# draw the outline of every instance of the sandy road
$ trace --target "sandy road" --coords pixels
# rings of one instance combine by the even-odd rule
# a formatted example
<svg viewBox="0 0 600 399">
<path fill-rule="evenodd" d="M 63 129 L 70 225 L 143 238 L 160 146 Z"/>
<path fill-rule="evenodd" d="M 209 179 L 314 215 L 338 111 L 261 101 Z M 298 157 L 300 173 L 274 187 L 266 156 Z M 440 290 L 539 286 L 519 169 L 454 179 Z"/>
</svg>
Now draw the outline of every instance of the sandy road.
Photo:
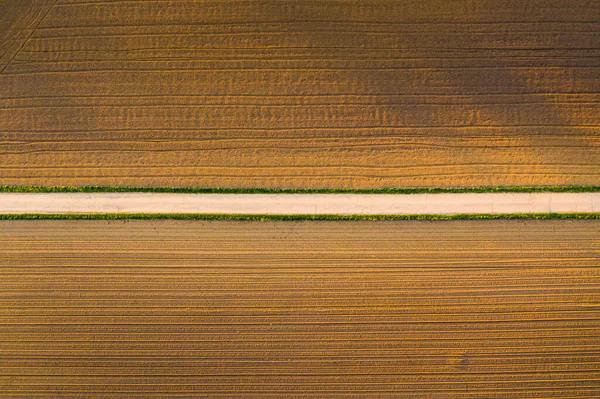
<svg viewBox="0 0 600 399">
<path fill-rule="evenodd" d="M 77 193 L 21 194 L 8 193 L 0 195 L 0 214 L 47 213 L 75 214 L 80 213 L 146 213 L 261 214 L 435 214 L 488 213 L 492 214 L 513 213 L 541 213 L 600 212 L 600 193 L 533 193 L 529 194 L 515 193 L 483 194 L 413 194 L 409 195 L 385 194 L 181 194 L 127 193 Z"/>
<path fill-rule="evenodd" d="M 597 398 L 600 394 L 600 268 L 600 222 L 595 220 L 388 222 L 66 221 L 0 221 L 0 399 L 225 398 L 235 399 L 466 398 Z"/>
</svg>

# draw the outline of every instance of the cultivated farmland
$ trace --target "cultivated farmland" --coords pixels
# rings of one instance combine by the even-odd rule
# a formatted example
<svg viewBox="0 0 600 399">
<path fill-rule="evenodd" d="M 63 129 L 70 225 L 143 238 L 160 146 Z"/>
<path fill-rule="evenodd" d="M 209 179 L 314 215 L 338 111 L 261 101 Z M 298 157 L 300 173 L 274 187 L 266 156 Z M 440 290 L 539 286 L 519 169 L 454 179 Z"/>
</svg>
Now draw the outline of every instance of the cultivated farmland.
<svg viewBox="0 0 600 399">
<path fill-rule="evenodd" d="M 596 221 L 548 221 L 354 222 L 16 221 L 0 221 L 0 262 L 3 276 L 0 283 L 0 398 L 261 398 L 551 398 L 600 397 L 600 268 L 600 223 Z"/>
<path fill-rule="evenodd" d="M 265 0 L 171 1 L 5 0 L 0 6 L 0 185 L 113 185 L 235 187 L 368 188 L 417 186 L 600 185 L 600 2 L 593 0 L 486 0 L 472 1 L 420 0 L 328 0 L 310 1 Z"/>
</svg>

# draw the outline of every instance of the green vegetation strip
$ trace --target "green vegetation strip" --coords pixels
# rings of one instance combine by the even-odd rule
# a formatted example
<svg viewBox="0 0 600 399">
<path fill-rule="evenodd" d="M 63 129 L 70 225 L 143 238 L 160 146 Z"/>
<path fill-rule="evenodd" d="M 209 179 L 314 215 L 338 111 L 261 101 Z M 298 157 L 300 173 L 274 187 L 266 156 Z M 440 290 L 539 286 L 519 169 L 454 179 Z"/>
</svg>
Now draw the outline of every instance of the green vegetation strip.
<svg viewBox="0 0 600 399">
<path fill-rule="evenodd" d="M 220 220 L 243 221 L 301 221 L 305 220 L 316 221 L 355 221 L 368 220 L 372 221 L 383 220 L 427 220 L 434 221 L 467 220 L 530 219 L 600 219 L 600 213 L 536 213 L 526 214 L 522 213 L 514 214 L 467 214 L 445 215 L 324 215 L 255 215 L 233 214 L 133 214 L 110 213 L 106 214 L 10 214 L 0 215 L 0 220 L 158 220 L 162 219 L 181 220 Z"/>
<path fill-rule="evenodd" d="M 53 186 L 17 186 L 1 185 L 0 193 L 119 193 L 132 192 L 155 193 L 166 193 L 245 194 L 372 194 L 425 194 L 448 193 L 531 193 L 546 192 L 561 193 L 566 192 L 571 193 L 600 192 L 600 186 L 550 186 L 496 187 L 450 188 L 392 188 L 370 189 L 287 189 L 265 188 L 196 188 L 192 187 L 186 188 L 136 187 L 83 186 L 75 187 Z"/>
</svg>

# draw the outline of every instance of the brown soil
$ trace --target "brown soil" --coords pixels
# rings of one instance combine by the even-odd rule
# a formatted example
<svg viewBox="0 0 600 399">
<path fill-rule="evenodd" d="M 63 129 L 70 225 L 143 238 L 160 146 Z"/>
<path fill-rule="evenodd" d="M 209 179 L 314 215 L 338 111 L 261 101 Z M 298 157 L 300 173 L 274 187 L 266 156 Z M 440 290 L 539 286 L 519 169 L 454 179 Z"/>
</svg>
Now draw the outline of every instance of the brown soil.
<svg viewBox="0 0 600 399">
<path fill-rule="evenodd" d="M 0 283 L 0 398 L 171 398 L 178 397 L 243 398 L 500 398 L 599 397 L 600 316 L 599 221 L 387 222 L 198 222 L 164 221 L 111 222 L 101 221 L 6 221 L 0 223 L 2 277 Z"/>
<path fill-rule="evenodd" d="M 47 185 L 115 185 L 235 187 L 368 188 L 422 186 L 600 185 L 600 2 L 594 0 L 422 1 L 347 0 L 291 1 L 272 0 L 164 1 L 5 0 L 0 7 L 0 184 Z"/>
</svg>

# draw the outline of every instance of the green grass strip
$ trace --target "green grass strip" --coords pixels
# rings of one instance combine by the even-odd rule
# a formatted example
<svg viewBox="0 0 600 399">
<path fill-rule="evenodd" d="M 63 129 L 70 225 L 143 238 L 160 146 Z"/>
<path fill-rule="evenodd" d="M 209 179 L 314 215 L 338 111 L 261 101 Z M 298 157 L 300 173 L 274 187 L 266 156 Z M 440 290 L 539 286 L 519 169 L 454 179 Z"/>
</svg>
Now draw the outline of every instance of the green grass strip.
<svg viewBox="0 0 600 399">
<path fill-rule="evenodd" d="M 526 193 L 549 192 L 555 193 L 566 192 L 571 193 L 594 192 L 600 192 L 600 186 L 524 186 L 453 188 L 391 188 L 369 189 L 299 189 L 255 188 L 210 188 L 190 187 L 186 188 L 164 187 L 127 187 L 93 186 L 68 187 L 64 186 L 17 186 L 1 185 L 0 193 L 122 193 L 127 192 L 158 193 L 203 193 L 226 194 L 315 194 L 319 193 L 346 194 L 425 194 L 448 193 Z"/>
<path fill-rule="evenodd" d="M 528 214 L 524 213 L 510 214 L 467 214 L 445 215 L 337 215 L 333 214 L 323 215 L 255 215 L 233 214 L 133 214 L 110 213 L 106 214 L 10 214 L 0 215 L 0 220 L 161 220 L 165 219 L 174 220 L 219 220 L 242 221 L 366 221 L 389 220 L 414 220 L 437 221 L 464 220 L 503 220 L 524 219 L 528 220 L 537 219 L 600 219 L 600 213 L 534 213 Z"/>
</svg>

